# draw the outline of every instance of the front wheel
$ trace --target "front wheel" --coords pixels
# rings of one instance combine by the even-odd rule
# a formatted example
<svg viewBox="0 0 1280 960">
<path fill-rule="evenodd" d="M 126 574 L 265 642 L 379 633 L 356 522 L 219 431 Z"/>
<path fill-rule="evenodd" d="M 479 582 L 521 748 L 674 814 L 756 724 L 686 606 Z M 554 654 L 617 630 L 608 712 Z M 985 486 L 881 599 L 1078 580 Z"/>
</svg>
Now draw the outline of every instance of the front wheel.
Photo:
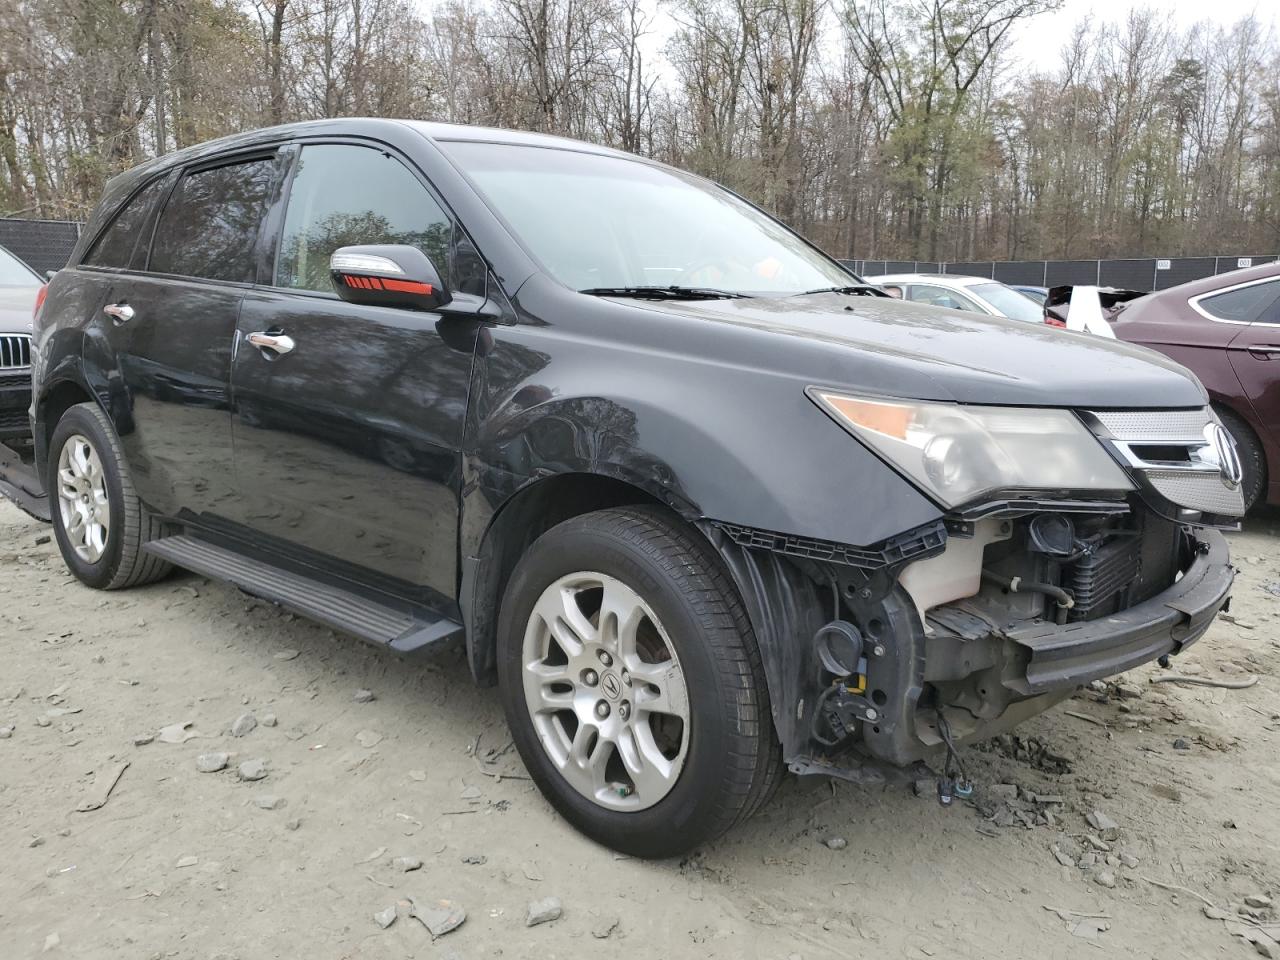
<svg viewBox="0 0 1280 960">
<path fill-rule="evenodd" d="M 517 565 L 506 591 L 499 624 L 499 676 L 502 701 L 516 745 L 535 782 L 558 811 L 586 835 L 625 853 L 646 857 L 670 857 L 714 837 L 755 811 L 776 783 L 782 769 L 759 652 L 739 598 L 707 545 L 681 523 L 653 507 L 605 510 L 566 521 L 540 536 Z"/>
</svg>

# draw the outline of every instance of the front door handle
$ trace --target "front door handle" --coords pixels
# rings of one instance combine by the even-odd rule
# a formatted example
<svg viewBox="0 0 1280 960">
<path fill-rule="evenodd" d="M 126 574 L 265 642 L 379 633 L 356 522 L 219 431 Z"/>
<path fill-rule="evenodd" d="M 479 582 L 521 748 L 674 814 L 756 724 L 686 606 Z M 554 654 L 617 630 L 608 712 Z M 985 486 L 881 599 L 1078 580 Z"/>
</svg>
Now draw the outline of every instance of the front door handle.
<svg viewBox="0 0 1280 960">
<path fill-rule="evenodd" d="M 103 313 L 112 318 L 116 324 L 122 324 L 132 319 L 135 314 L 133 308 L 126 303 L 112 303 L 104 306 Z"/>
<path fill-rule="evenodd" d="M 1268 345 L 1260 345 L 1247 347 L 1248 352 L 1257 359 L 1262 360 L 1271 360 L 1280 357 L 1280 346 Z"/>
<path fill-rule="evenodd" d="M 286 335 L 263 332 L 248 333 L 246 337 L 247 342 L 261 349 L 271 351 L 278 355 L 286 354 L 294 350 L 296 345 L 294 340 Z"/>
</svg>

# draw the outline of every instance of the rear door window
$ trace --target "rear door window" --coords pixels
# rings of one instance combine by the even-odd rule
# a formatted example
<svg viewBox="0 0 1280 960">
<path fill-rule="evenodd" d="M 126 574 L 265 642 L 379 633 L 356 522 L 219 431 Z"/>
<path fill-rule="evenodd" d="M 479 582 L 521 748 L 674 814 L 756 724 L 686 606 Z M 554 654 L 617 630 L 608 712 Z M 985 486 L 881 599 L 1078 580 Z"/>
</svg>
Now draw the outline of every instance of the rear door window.
<svg viewBox="0 0 1280 960">
<path fill-rule="evenodd" d="M 275 286 L 333 293 L 328 262 L 333 251 L 343 246 L 373 244 L 404 244 L 418 247 L 429 257 L 447 286 L 451 286 L 449 251 L 453 240 L 453 226 L 448 216 L 417 177 L 399 160 L 376 148 L 347 144 L 314 144 L 302 148 L 290 188 L 274 280 Z"/>
<path fill-rule="evenodd" d="M 176 187 L 157 224 L 148 269 L 153 272 L 216 280 L 250 283 L 255 280 L 256 248 L 263 219 L 269 203 L 276 169 L 273 157 L 265 157 L 191 172 L 185 175 Z"/>
<path fill-rule="evenodd" d="M 1217 319 L 1246 323 L 1251 323 L 1263 319 L 1263 315 L 1280 297 L 1280 278 L 1201 298 L 1197 302 L 1201 309 Z"/>
<path fill-rule="evenodd" d="M 118 269 L 141 269 L 145 260 L 148 235 L 156 207 L 172 180 L 167 176 L 160 176 L 134 194 L 117 214 L 112 222 L 99 237 L 82 262 L 87 265 Z"/>
</svg>

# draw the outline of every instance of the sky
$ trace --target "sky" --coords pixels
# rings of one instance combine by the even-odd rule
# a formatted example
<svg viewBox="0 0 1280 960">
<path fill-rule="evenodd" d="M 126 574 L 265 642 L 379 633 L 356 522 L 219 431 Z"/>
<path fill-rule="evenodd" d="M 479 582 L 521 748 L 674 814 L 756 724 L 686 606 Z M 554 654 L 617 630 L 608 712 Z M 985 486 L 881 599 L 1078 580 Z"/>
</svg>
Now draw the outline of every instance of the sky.
<svg viewBox="0 0 1280 960">
<path fill-rule="evenodd" d="M 1077 23 L 1092 15 L 1096 23 L 1121 22 L 1134 8 L 1151 7 L 1165 11 L 1179 29 L 1204 20 L 1226 27 L 1252 12 L 1280 33 L 1280 2 L 1274 0 L 1131 0 L 1066 0 L 1057 11 L 1038 15 L 1015 27 L 1012 53 L 1029 66 L 1048 53 L 1055 54 L 1069 36 Z M 662 50 L 675 25 L 662 0 L 646 0 L 652 20 L 651 32 L 641 43 L 649 59 L 664 74 L 668 73 Z M 832 7 L 842 6 L 841 0 L 833 0 Z M 426 7 L 431 0 L 418 0 Z"/>
<path fill-rule="evenodd" d="M 1013 51 L 1021 60 L 1033 61 L 1039 52 L 1056 50 L 1070 34 L 1076 24 L 1092 14 L 1096 22 L 1121 22 L 1133 8 L 1147 6 L 1167 11 L 1175 26 L 1183 28 L 1200 21 L 1209 21 L 1217 25 L 1228 26 L 1253 12 L 1265 23 L 1269 22 L 1274 30 L 1280 30 L 1280 4 L 1273 0 L 1167 0 L 1163 3 L 1134 0 L 1111 0 L 1107 3 L 1096 0 L 1066 0 L 1058 11 L 1037 15 L 1016 27 Z"/>
</svg>

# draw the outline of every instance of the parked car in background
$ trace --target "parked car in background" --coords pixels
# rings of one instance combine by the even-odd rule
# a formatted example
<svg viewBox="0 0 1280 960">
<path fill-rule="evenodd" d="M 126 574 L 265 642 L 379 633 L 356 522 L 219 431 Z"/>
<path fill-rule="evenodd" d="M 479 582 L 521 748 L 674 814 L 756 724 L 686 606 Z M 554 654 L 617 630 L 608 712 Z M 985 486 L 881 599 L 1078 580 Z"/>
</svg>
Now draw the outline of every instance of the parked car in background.
<svg viewBox="0 0 1280 960">
<path fill-rule="evenodd" d="M 1209 629 L 1234 580 L 1223 533 L 1242 512 L 1231 449 L 1195 377 L 1165 357 L 1123 344 L 885 298 L 768 215 L 701 177 L 591 144 L 532 134 L 408 121 L 344 119 L 276 127 L 186 149 L 112 179 L 67 267 L 54 275 L 35 323 L 36 457 L 49 489 L 54 536 L 67 568 L 89 587 L 112 590 L 158 580 L 175 565 L 224 580 L 399 654 L 464 644 L 474 680 L 497 688 L 518 754 L 548 801 L 585 834 L 634 856 L 671 856 L 728 830 L 766 803 L 786 770 L 869 783 L 922 775 L 926 758 L 942 767 L 940 799 L 963 774 L 955 746 L 988 738 L 1070 696 L 1079 685 L 1182 650 Z M 1150 443 L 1185 454 L 1176 469 L 1147 463 Z"/>
<path fill-rule="evenodd" d="M 33 312 L 44 282 L 29 266 L 0 246 L 0 441 L 26 438 L 31 436 L 29 413 L 31 398 L 31 337 Z"/>
<path fill-rule="evenodd" d="M 878 285 L 892 296 L 909 301 L 957 310 L 1036 323 L 1042 323 L 1042 310 L 1036 303 L 1004 284 L 985 278 L 938 274 L 894 274 L 866 278 L 866 282 Z"/>
<path fill-rule="evenodd" d="M 1194 281 L 1128 301 L 1112 318 L 1112 329 L 1118 338 L 1155 349 L 1194 371 L 1206 388 L 1216 413 L 1235 441 L 1244 472 L 1242 488 L 1247 506 L 1262 501 L 1280 505 L 1280 264 L 1270 263 Z"/>
<path fill-rule="evenodd" d="M 1048 288 L 1041 286 L 1010 284 L 1010 288 L 1022 294 L 1041 306 L 1044 305 L 1048 292 Z"/>
</svg>

